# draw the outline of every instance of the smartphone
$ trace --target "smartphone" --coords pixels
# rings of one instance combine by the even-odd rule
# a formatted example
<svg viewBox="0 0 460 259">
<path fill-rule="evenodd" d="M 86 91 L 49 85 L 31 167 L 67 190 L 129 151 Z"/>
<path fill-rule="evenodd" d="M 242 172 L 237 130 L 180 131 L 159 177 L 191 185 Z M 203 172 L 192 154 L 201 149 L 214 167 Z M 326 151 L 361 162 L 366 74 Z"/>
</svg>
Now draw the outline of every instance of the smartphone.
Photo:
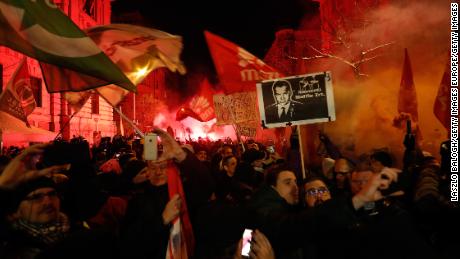
<svg viewBox="0 0 460 259">
<path fill-rule="evenodd" d="M 147 160 L 157 160 L 158 155 L 157 146 L 157 135 L 153 133 L 149 133 L 145 135 L 144 142 L 144 159 Z"/>
<path fill-rule="evenodd" d="M 243 233 L 242 240 L 242 246 L 241 255 L 244 257 L 249 258 L 249 255 L 251 248 L 252 234 L 253 230 L 249 229 L 245 229 Z"/>
</svg>

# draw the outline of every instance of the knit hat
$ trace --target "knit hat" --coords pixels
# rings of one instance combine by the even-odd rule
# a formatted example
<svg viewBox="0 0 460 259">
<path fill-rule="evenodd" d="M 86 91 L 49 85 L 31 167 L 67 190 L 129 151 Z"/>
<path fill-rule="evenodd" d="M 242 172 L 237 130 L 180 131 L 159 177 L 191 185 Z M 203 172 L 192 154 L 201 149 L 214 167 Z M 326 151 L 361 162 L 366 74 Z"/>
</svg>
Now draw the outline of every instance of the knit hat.
<svg viewBox="0 0 460 259">
<path fill-rule="evenodd" d="M 11 199 L 9 199 L 9 203 L 6 207 L 9 212 L 13 212 L 16 211 L 19 205 L 29 193 L 41 188 L 56 188 L 56 184 L 55 183 L 51 178 L 45 177 L 41 177 L 27 182 L 20 185 L 13 191 L 12 192 Z"/>
</svg>

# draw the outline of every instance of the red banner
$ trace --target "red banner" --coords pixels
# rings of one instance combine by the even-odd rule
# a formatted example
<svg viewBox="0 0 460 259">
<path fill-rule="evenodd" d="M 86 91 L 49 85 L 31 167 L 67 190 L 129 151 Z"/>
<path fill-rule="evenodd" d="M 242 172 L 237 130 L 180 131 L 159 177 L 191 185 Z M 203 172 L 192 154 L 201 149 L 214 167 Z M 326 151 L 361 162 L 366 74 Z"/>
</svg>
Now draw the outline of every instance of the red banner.
<svg viewBox="0 0 460 259">
<path fill-rule="evenodd" d="M 10 80 L 7 85 L 6 89 L 0 97 L 0 110 L 4 111 L 25 122 L 29 126 L 27 120 L 27 116 L 32 113 L 36 106 L 36 104 L 31 87 L 30 82 L 30 78 L 26 60 L 25 57 L 21 62 Z"/>
<path fill-rule="evenodd" d="M 398 112 L 400 113 L 402 112 L 411 114 L 413 120 L 418 122 L 418 113 L 417 109 L 418 105 L 417 102 L 416 91 L 413 79 L 413 75 L 410 61 L 407 49 L 405 49 L 405 56 L 402 76 L 400 85 L 398 105 Z"/>
<path fill-rule="evenodd" d="M 168 183 L 169 197 L 171 198 L 177 193 L 181 198 L 182 205 L 181 212 L 180 216 L 172 221 L 172 228 L 170 234 L 170 239 L 168 243 L 166 259 L 186 259 L 192 256 L 194 249 L 195 242 L 194 238 L 193 231 L 188 212 L 186 202 L 185 195 L 183 189 L 182 182 L 177 168 L 172 162 L 168 162 L 167 175 L 168 173 Z"/>
<path fill-rule="evenodd" d="M 433 112 L 436 117 L 442 124 L 446 129 L 450 129 L 450 70 L 450 62 L 446 66 L 440 85 L 438 89 L 437 96 L 434 103 Z"/>
<path fill-rule="evenodd" d="M 278 78 L 282 76 L 277 70 L 269 66 L 259 59 L 244 49 L 233 43 L 212 33 L 205 31 L 204 33 L 221 83 L 224 88 L 225 93 L 229 94 L 237 92 L 251 91 L 255 91 L 255 84 L 259 81 Z"/>
<path fill-rule="evenodd" d="M 199 115 L 200 121 L 209 121 L 215 117 L 215 113 L 213 105 L 213 99 L 214 91 L 210 83 L 207 78 L 206 78 L 201 81 L 200 86 L 200 90 L 198 94 L 191 98 L 188 104 L 189 108 L 195 113 Z"/>
</svg>

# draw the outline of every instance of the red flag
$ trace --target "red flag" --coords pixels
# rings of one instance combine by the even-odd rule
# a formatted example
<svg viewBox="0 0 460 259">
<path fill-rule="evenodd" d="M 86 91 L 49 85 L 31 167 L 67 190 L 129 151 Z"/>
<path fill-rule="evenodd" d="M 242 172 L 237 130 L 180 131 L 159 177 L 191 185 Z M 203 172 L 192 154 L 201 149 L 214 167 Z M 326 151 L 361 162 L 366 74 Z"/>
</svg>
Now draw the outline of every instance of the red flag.
<svg viewBox="0 0 460 259">
<path fill-rule="evenodd" d="M 175 165 L 171 162 L 169 162 L 167 171 L 168 177 L 168 185 L 169 197 L 172 198 L 175 194 L 179 194 L 182 203 L 181 208 L 181 215 L 172 221 L 172 228 L 170 232 L 170 236 L 167 249 L 166 259 L 186 259 L 192 256 L 193 254 L 195 242 L 193 232 L 192 226 L 190 221 L 181 180 L 177 169 Z"/>
<path fill-rule="evenodd" d="M 26 60 L 25 57 L 20 63 L 7 85 L 5 90 L 0 97 L 0 110 L 4 111 L 23 121 L 30 127 L 30 126 L 27 120 L 27 116 L 32 113 L 36 106 L 35 98 L 34 98 L 30 83 L 30 77 Z"/>
<path fill-rule="evenodd" d="M 188 115 L 202 122 L 206 122 L 211 120 L 211 119 L 215 118 L 215 114 L 213 104 L 213 99 L 214 91 L 210 83 L 206 77 L 200 83 L 200 90 L 198 94 L 193 96 L 187 103 L 187 106 L 183 107 L 184 109 L 181 108 L 179 111 L 187 111 L 188 107 L 194 114 L 190 114 Z M 199 117 L 197 119 L 195 116 L 195 114 Z"/>
<path fill-rule="evenodd" d="M 450 62 L 446 66 L 440 85 L 438 89 L 437 96 L 434 103 L 433 112 L 437 119 L 441 122 L 444 127 L 448 130 L 450 129 L 450 70 Z"/>
<path fill-rule="evenodd" d="M 219 77 L 224 88 L 225 93 L 229 94 L 237 92 L 250 91 L 255 91 L 255 83 L 259 81 L 278 78 L 282 76 L 277 70 L 269 66 L 259 59 L 244 49 L 235 44 L 209 32 L 205 31 L 204 33 Z"/>
<path fill-rule="evenodd" d="M 192 110 L 190 108 L 186 107 L 182 107 L 177 111 L 176 116 L 176 121 L 180 121 L 183 120 L 188 117 L 191 117 L 201 122 L 204 122 L 200 116 Z"/>
<path fill-rule="evenodd" d="M 405 56 L 402 76 L 400 85 L 398 105 L 398 112 L 402 114 L 402 112 L 411 114 L 413 120 L 418 121 L 417 101 L 415 85 L 414 86 L 413 75 L 411 65 L 407 49 L 405 49 Z"/>
</svg>

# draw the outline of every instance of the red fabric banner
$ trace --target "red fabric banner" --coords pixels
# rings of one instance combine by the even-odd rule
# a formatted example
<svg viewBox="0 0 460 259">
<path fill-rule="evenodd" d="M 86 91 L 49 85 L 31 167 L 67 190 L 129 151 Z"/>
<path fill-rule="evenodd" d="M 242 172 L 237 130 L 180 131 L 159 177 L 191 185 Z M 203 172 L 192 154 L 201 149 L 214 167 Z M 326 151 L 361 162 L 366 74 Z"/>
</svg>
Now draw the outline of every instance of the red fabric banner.
<svg viewBox="0 0 460 259">
<path fill-rule="evenodd" d="M 400 85 L 398 105 L 398 112 L 402 114 L 402 112 L 411 114 L 413 120 L 418 122 L 418 113 L 417 109 L 418 105 L 417 102 L 416 91 L 413 79 L 413 75 L 410 61 L 407 49 L 405 49 L 405 56 L 403 69 L 401 81 Z"/>
<path fill-rule="evenodd" d="M 255 83 L 259 81 L 279 78 L 282 76 L 277 70 L 269 66 L 259 59 L 244 49 L 233 43 L 223 38 L 209 32 L 205 30 L 204 34 L 220 80 L 226 94 L 248 91 L 255 91 Z"/>
<path fill-rule="evenodd" d="M 4 111 L 13 116 L 25 122 L 29 126 L 27 119 L 27 116 L 32 113 L 36 106 L 36 102 L 31 88 L 30 81 L 30 77 L 26 60 L 25 57 L 20 63 L 7 85 L 5 90 L 0 97 L 0 110 Z"/>
<path fill-rule="evenodd" d="M 434 114 L 444 127 L 448 130 L 450 129 L 450 70 L 450 62 L 446 66 L 440 85 L 438 89 L 437 96 L 435 100 L 433 110 Z"/>
<path fill-rule="evenodd" d="M 185 259 L 192 256 L 194 249 L 194 243 L 195 243 L 192 226 L 190 220 L 186 203 L 185 196 L 183 189 L 181 179 L 177 167 L 171 162 L 169 162 L 167 170 L 168 180 L 168 185 L 169 197 L 172 198 L 175 194 L 179 194 L 181 198 L 181 211 L 180 216 L 172 221 L 172 228 L 170 234 L 170 238 L 168 243 L 167 254 L 166 258 L 177 259 Z"/>
</svg>

